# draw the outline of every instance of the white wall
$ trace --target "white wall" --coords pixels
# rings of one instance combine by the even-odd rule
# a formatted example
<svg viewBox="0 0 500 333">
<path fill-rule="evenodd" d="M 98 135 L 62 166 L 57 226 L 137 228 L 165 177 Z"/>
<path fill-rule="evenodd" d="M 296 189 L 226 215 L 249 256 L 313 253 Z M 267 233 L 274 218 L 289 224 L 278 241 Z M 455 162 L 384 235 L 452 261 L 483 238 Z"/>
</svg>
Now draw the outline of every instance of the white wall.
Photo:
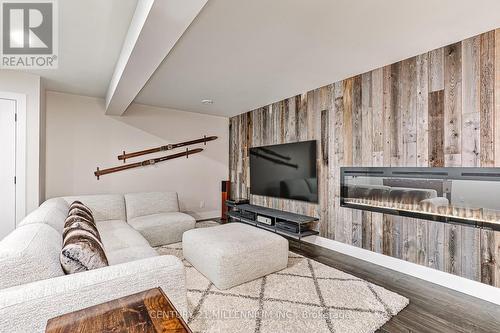
<svg viewBox="0 0 500 333">
<path fill-rule="evenodd" d="M 178 191 L 182 210 L 192 213 L 198 219 L 216 217 L 220 216 L 220 181 L 228 178 L 228 119 L 226 118 L 133 104 L 123 117 L 105 116 L 104 99 L 50 92 L 46 93 L 46 198 L 57 196 L 102 193 L 120 193 L 146 191 Z M 219 137 L 216 141 L 209 142 L 202 153 L 193 156 L 188 159 L 182 158 L 165 162 L 152 166 L 134 169 L 103 176 L 98 181 L 93 173 L 98 165 L 101 169 L 124 164 L 115 157 L 124 150 L 131 152 L 171 143 L 199 138 L 205 135 L 215 135 Z M 152 155 L 146 155 L 126 162 L 135 162 L 181 151 L 176 150 Z M 204 208 L 199 204 L 204 201 Z"/>
<path fill-rule="evenodd" d="M 26 95 L 26 129 L 27 133 L 26 142 L 26 152 L 27 156 L 26 161 L 26 214 L 37 208 L 40 202 L 40 174 L 39 174 L 40 160 L 44 158 L 40 152 L 40 147 L 41 133 L 40 128 L 41 110 L 40 106 L 41 94 L 41 81 L 39 76 L 16 71 L 4 70 L 0 70 L 0 91 L 22 94 Z"/>
</svg>

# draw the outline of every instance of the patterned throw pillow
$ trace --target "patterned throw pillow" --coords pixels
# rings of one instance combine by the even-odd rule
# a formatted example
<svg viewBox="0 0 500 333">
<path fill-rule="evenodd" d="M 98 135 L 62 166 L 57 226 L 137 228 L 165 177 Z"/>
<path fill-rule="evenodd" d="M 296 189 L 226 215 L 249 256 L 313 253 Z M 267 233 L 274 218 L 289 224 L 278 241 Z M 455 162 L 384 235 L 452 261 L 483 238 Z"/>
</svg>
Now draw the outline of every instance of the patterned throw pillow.
<svg viewBox="0 0 500 333">
<path fill-rule="evenodd" d="M 70 228 L 66 233 L 64 239 L 62 251 L 61 250 L 60 260 L 63 271 L 67 274 L 71 274 L 104 267 L 109 265 L 103 247 L 103 246 L 99 239 L 90 232 L 86 230 L 77 228 Z"/>
<path fill-rule="evenodd" d="M 78 215 L 83 217 L 90 221 L 94 222 L 92 210 L 87 206 L 81 202 L 79 201 L 74 201 L 69 207 L 69 211 L 68 215 Z"/>
<path fill-rule="evenodd" d="M 68 214 L 70 216 L 79 216 L 84 218 L 92 222 L 92 223 L 96 223 L 95 222 L 92 215 L 87 212 L 86 211 L 75 207 L 76 208 L 71 209 Z"/>
<path fill-rule="evenodd" d="M 66 218 L 63 230 L 63 239 L 64 239 L 68 231 L 72 229 L 77 228 L 86 230 L 90 232 L 97 238 L 101 241 L 101 239 L 95 223 L 83 217 L 76 215 L 71 215 Z"/>
<path fill-rule="evenodd" d="M 70 206 L 68 216 L 65 221 L 63 232 L 63 245 L 60 256 L 60 262 L 63 269 L 66 274 L 70 274 L 108 266 L 108 262 L 104 250 L 98 230 L 95 224 L 92 212 L 87 206 L 78 201 L 74 201 Z"/>
</svg>

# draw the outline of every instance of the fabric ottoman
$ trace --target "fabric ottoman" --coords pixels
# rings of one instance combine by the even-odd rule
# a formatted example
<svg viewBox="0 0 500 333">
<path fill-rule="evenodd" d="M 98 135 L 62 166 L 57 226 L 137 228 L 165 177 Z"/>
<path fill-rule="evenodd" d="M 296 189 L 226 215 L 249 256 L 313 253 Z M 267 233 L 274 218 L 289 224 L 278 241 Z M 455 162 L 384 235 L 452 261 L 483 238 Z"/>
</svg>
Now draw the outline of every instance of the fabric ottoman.
<svg viewBox="0 0 500 333">
<path fill-rule="evenodd" d="M 288 241 L 279 235 L 251 226 L 240 223 L 231 223 L 214 227 L 189 230 L 183 234 L 183 252 L 185 259 L 191 263 L 195 268 L 212 282 L 217 288 L 222 290 L 230 288 L 286 268 L 288 260 Z"/>
</svg>

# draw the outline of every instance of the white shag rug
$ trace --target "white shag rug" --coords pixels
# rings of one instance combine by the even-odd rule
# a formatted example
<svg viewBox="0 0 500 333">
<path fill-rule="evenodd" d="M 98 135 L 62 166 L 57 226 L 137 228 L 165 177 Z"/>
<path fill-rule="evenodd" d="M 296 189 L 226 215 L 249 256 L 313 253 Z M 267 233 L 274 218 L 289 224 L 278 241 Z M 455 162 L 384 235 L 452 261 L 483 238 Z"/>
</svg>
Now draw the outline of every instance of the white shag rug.
<svg viewBox="0 0 500 333">
<path fill-rule="evenodd" d="M 410 303 L 407 298 L 361 279 L 294 253 L 289 253 L 288 267 L 281 271 L 227 290 L 219 290 L 182 257 L 182 242 L 156 248 L 160 254 L 174 255 L 182 259 L 186 267 L 186 278 L 188 303 L 190 314 L 188 323 L 193 332 L 204 332 L 216 333 L 228 332 L 250 333 L 348 332 L 359 333 L 374 332 Z M 196 227 L 209 227 L 218 224 L 214 222 L 201 222 Z"/>
</svg>

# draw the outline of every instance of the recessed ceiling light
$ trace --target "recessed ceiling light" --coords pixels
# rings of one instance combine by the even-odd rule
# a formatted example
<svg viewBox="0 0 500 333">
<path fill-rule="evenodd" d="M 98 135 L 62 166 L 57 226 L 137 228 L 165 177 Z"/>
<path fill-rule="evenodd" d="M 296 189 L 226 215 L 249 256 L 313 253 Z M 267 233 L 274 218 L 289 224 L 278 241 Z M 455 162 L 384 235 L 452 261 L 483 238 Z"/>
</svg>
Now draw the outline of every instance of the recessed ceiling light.
<svg viewBox="0 0 500 333">
<path fill-rule="evenodd" d="M 210 99 L 205 99 L 201 101 L 201 103 L 206 105 L 210 105 L 214 103 L 214 101 Z"/>
</svg>

